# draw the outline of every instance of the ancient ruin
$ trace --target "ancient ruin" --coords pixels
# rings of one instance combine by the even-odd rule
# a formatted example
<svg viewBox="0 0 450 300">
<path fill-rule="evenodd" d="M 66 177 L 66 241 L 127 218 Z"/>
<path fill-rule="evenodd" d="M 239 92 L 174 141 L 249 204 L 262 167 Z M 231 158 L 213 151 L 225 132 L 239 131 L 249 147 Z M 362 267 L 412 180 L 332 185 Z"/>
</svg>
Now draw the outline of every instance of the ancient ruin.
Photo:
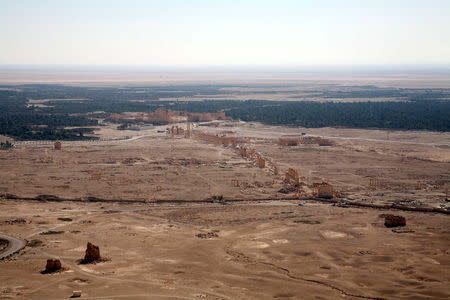
<svg viewBox="0 0 450 300">
<path fill-rule="evenodd" d="M 78 298 L 82 296 L 82 291 L 73 291 L 71 297 L 69 298 Z"/>
<path fill-rule="evenodd" d="M 100 252 L 99 247 L 88 242 L 87 245 L 84 258 L 80 263 L 84 264 L 93 263 L 101 260 Z"/>
<path fill-rule="evenodd" d="M 54 150 L 61 150 L 62 146 L 61 142 L 58 141 L 54 143 Z"/>
<path fill-rule="evenodd" d="M 40 273 L 45 274 L 54 273 L 59 271 L 62 270 L 62 266 L 60 260 L 58 259 L 48 259 L 46 265 L 45 270 L 44 270 Z"/>
<path fill-rule="evenodd" d="M 260 168 L 264 168 L 266 165 L 266 160 L 259 155 L 256 158 L 256 165 Z"/>
<path fill-rule="evenodd" d="M 316 196 L 320 198 L 330 199 L 333 198 L 334 194 L 334 190 L 333 186 L 325 182 L 321 182 L 323 183 L 315 183 L 313 184 L 315 191 Z"/>
<path fill-rule="evenodd" d="M 242 147 L 238 148 L 239 155 L 243 157 L 246 157 L 247 155 L 247 149 L 245 147 Z"/>
<path fill-rule="evenodd" d="M 295 146 L 299 145 L 300 141 L 300 137 L 296 136 L 284 136 L 279 138 L 278 143 L 281 146 Z"/>
<path fill-rule="evenodd" d="M 113 114 L 109 116 L 108 120 L 116 122 L 140 122 L 158 124 L 164 124 L 182 122 L 190 121 L 191 122 L 206 122 L 216 120 L 229 120 L 230 118 L 226 116 L 224 112 L 210 113 L 196 113 L 192 112 L 169 110 L 164 108 L 160 108 L 152 112 L 130 112 L 118 114 Z"/>
<path fill-rule="evenodd" d="M 277 166 L 273 166 L 273 174 L 275 175 L 279 175 L 279 168 Z"/>
<path fill-rule="evenodd" d="M 183 135 L 185 134 L 185 130 L 181 127 L 177 126 L 173 126 L 169 128 L 167 128 L 168 135 L 169 134 L 170 134 L 172 138 L 173 137 L 176 135 Z"/>
<path fill-rule="evenodd" d="M 372 189 L 383 188 L 387 188 L 388 186 L 387 182 L 384 181 L 380 179 L 376 178 L 371 178 L 369 181 L 369 187 Z"/>
<path fill-rule="evenodd" d="M 289 183 L 297 185 L 300 183 L 300 179 L 299 175 L 297 171 L 291 168 L 289 168 L 286 172 L 284 181 L 287 183 Z"/>
<path fill-rule="evenodd" d="M 185 137 L 187 138 L 191 138 L 192 134 L 192 122 L 188 120 L 186 124 Z"/>
<path fill-rule="evenodd" d="M 218 145 L 235 147 L 242 142 L 242 141 L 243 140 L 233 136 L 220 135 L 216 135 L 202 132 L 197 132 L 196 134 L 195 132 L 195 137 L 200 140 L 201 140 Z"/>
<path fill-rule="evenodd" d="M 389 215 L 385 215 L 385 220 L 384 225 L 387 227 L 401 227 L 406 226 L 406 221 L 405 217 L 401 216 L 393 215 L 387 214 Z"/>
<path fill-rule="evenodd" d="M 93 180 L 100 180 L 102 178 L 102 174 L 100 173 L 93 173 L 90 175 L 90 179 Z"/>
<path fill-rule="evenodd" d="M 300 144 L 304 144 L 309 145 L 316 144 L 320 146 L 332 146 L 333 144 L 333 142 L 327 139 L 315 136 L 304 136 L 300 138 Z"/>
</svg>

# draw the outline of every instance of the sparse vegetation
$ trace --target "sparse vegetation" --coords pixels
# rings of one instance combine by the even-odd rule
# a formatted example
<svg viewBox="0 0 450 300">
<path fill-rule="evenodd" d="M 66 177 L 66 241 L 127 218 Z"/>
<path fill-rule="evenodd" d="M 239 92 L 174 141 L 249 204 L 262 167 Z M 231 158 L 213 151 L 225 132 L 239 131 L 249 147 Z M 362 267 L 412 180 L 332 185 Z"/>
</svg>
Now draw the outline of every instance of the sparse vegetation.
<svg viewBox="0 0 450 300">
<path fill-rule="evenodd" d="M 43 245 L 43 242 L 42 241 L 37 239 L 33 239 L 33 240 L 27 242 L 27 246 L 32 247 L 39 247 Z"/>
<path fill-rule="evenodd" d="M 64 233 L 64 231 L 60 231 L 48 230 L 50 231 L 46 231 L 39 234 L 44 235 L 53 235 L 60 234 Z"/>
<path fill-rule="evenodd" d="M 0 150 L 5 150 L 13 148 L 13 144 L 11 142 L 7 141 L 5 142 L 0 142 Z"/>
</svg>

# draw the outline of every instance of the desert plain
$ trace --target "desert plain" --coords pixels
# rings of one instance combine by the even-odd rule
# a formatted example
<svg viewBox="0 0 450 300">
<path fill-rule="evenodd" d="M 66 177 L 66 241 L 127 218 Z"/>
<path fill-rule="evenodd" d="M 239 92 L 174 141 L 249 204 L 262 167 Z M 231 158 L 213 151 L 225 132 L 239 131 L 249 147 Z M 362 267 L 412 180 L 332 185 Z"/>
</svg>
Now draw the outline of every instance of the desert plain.
<svg viewBox="0 0 450 300">
<path fill-rule="evenodd" d="M 27 246 L 0 262 L 0 299 L 66 299 L 81 290 L 81 299 L 449 299 L 450 227 L 447 213 L 450 151 L 450 134 L 437 132 L 368 130 L 331 128 L 306 129 L 233 121 L 215 121 L 194 128 L 192 137 L 176 136 L 165 133 L 166 127 L 162 126 L 139 131 L 117 131 L 113 125 L 100 127 L 96 132 L 101 141 L 63 141 L 61 150 L 55 150 L 53 142 L 20 142 L 12 149 L 0 152 L 0 193 L 0 233 L 26 242 Z M 240 138 L 240 146 L 255 150 L 271 164 L 263 167 L 239 153 L 235 146 L 213 143 L 200 137 L 199 133 Z M 319 137 L 332 142 L 328 145 L 300 144 L 293 146 L 280 145 L 279 138 L 293 135 Z M 78 264 L 84 255 L 87 241 L 99 246 L 103 260 L 93 264 Z M 323 181 L 333 186 L 335 201 L 328 202 L 316 197 L 314 185 Z M 406 219 L 406 227 L 388 228 L 384 226 L 385 214 L 401 215 Z M 63 270 L 50 274 L 40 274 L 49 258 L 61 259 Z M 419 208 L 419 211 L 352 206 L 351 202 Z M 293 189 L 283 175 L 290 167 L 298 172 L 300 183 Z M 433 212 L 420 211 L 421 208 L 437 210 Z"/>
</svg>

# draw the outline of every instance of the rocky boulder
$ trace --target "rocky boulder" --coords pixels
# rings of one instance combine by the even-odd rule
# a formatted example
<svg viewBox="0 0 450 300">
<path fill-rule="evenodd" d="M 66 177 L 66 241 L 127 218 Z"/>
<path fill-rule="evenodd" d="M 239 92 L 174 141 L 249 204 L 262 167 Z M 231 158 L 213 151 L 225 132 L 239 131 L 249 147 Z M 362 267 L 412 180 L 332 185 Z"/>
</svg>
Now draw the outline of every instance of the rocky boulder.
<svg viewBox="0 0 450 300">
<path fill-rule="evenodd" d="M 391 215 L 385 215 L 385 220 L 384 225 L 387 227 L 397 227 L 406 226 L 406 220 L 405 218 L 401 216 Z"/>
<path fill-rule="evenodd" d="M 88 242 L 87 245 L 87 246 L 84 259 L 80 262 L 83 263 L 92 263 L 98 261 L 102 260 L 101 259 L 99 247 Z"/>
<path fill-rule="evenodd" d="M 77 298 L 81 297 L 82 293 L 82 291 L 73 291 L 73 292 L 70 298 Z"/>
<path fill-rule="evenodd" d="M 46 274 L 58 272 L 58 271 L 62 270 L 62 266 L 60 260 L 58 259 L 48 259 L 46 265 L 45 270 L 40 273 L 45 274 Z"/>
</svg>

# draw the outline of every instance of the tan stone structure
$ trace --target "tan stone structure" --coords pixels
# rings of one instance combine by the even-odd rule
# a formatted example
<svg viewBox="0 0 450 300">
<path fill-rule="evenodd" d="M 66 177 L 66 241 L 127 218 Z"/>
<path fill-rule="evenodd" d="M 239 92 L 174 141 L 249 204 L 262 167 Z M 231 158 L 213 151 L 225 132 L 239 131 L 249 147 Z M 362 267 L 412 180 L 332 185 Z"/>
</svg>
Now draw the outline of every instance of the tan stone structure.
<svg viewBox="0 0 450 300">
<path fill-rule="evenodd" d="M 299 175 L 297 171 L 291 168 L 289 168 L 286 172 L 285 177 L 285 181 L 289 183 L 298 184 L 300 183 L 300 179 Z"/>
<path fill-rule="evenodd" d="M 303 144 L 311 145 L 312 144 L 317 144 L 320 146 L 330 146 L 334 144 L 332 141 L 320 137 L 312 136 L 305 136 L 300 139 L 300 143 Z"/>
<path fill-rule="evenodd" d="M 235 179 L 232 179 L 231 182 L 232 186 L 235 187 L 240 187 L 240 183 L 239 180 Z"/>
<path fill-rule="evenodd" d="M 178 126 L 172 126 L 169 128 L 167 128 L 167 133 L 170 134 L 171 137 L 182 135 L 185 135 L 186 137 L 186 130 Z"/>
<path fill-rule="evenodd" d="M 279 169 L 276 165 L 275 167 L 274 165 L 273 170 L 274 175 L 279 175 Z"/>
<path fill-rule="evenodd" d="M 258 155 L 256 158 L 256 165 L 260 168 L 264 168 L 266 164 L 266 160 L 260 156 Z"/>
<path fill-rule="evenodd" d="M 59 259 L 48 259 L 46 265 L 45 270 L 40 273 L 45 274 L 47 274 L 57 272 L 61 270 L 63 268 Z"/>
<path fill-rule="evenodd" d="M 324 198 L 328 199 L 333 198 L 334 194 L 334 190 L 333 186 L 325 182 L 321 182 L 323 183 L 315 183 L 314 185 L 316 196 L 320 198 Z"/>
<path fill-rule="evenodd" d="M 391 215 L 390 214 L 385 216 L 385 220 L 384 225 L 387 227 L 401 227 L 406 226 L 406 221 L 405 217 L 401 216 Z"/>
<path fill-rule="evenodd" d="M 98 261 L 102 260 L 101 259 L 99 247 L 88 242 L 87 245 L 87 246 L 85 253 L 85 258 L 80 262 L 86 264 L 88 263 L 92 263 Z"/>
<path fill-rule="evenodd" d="M 142 112 L 138 112 L 115 114 L 110 115 L 109 119 L 116 121 L 139 121 L 151 123 L 173 123 L 190 121 L 191 122 L 203 122 L 217 120 L 229 120 L 230 118 L 226 116 L 224 112 L 210 113 L 197 113 L 182 111 L 174 111 L 163 108 L 159 108 L 153 112 L 144 113 Z"/>
<path fill-rule="evenodd" d="M 247 149 L 242 147 L 243 148 L 239 148 L 239 155 L 243 157 L 247 157 Z"/>
<path fill-rule="evenodd" d="M 214 144 L 226 146 L 231 146 L 236 147 L 240 142 L 240 141 L 237 137 L 229 136 L 221 136 L 210 134 L 199 132 L 201 133 L 196 133 L 195 137 L 201 140 L 203 140 Z"/>
<path fill-rule="evenodd" d="M 102 178 L 102 174 L 98 173 L 94 173 L 90 175 L 90 179 L 93 180 L 100 180 Z"/>
<path fill-rule="evenodd" d="M 280 137 L 278 143 L 281 146 L 297 146 L 300 142 L 300 138 L 298 137 L 288 136 L 284 136 L 286 137 Z"/>
</svg>

